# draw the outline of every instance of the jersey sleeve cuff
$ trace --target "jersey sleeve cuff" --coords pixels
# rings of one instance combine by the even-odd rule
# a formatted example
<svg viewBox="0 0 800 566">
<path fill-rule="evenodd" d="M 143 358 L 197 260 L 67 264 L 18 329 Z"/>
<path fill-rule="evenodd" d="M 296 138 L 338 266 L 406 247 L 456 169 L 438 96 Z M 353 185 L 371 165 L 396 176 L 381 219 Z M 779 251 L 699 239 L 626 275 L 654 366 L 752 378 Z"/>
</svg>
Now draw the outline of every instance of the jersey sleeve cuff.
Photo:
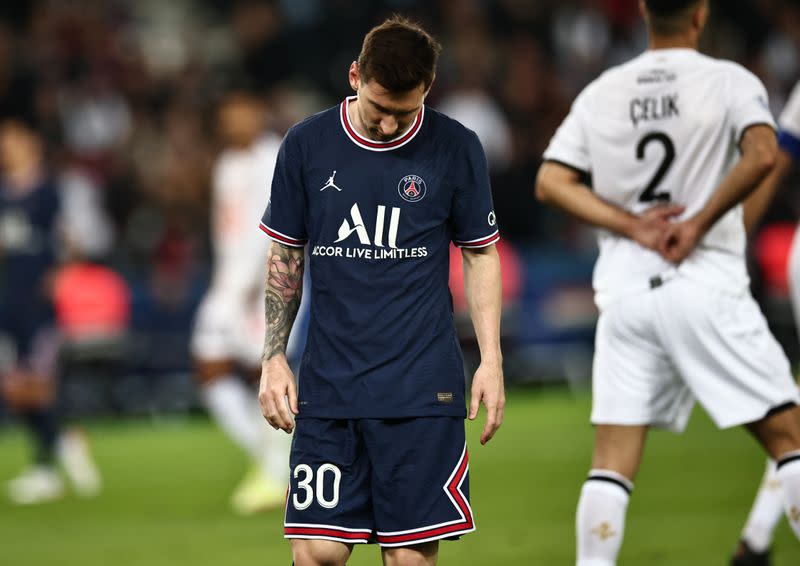
<svg viewBox="0 0 800 566">
<path fill-rule="evenodd" d="M 749 123 L 742 127 L 738 137 L 737 145 L 741 150 L 741 144 L 746 133 L 750 129 L 757 126 L 766 126 L 770 128 L 774 131 L 777 131 L 775 124 L 770 122 L 761 120 L 760 122 L 759 120 Z"/>
<path fill-rule="evenodd" d="M 792 156 L 793 159 L 800 160 L 800 139 L 791 133 L 785 130 L 781 130 L 778 135 L 778 141 L 780 148 Z"/>
<path fill-rule="evenodd" d="M 260 229 L 274 240 L 282 244 L 293 247 L 302 247 L 307 243 L 308 239 L 306 238 L 296 238 L 289 236 L 271 228 L 263 223 L 260 224 Z"/>
<path fill-rule="evenodd" d="M 458 247 L 463 248 L 474 249 L 486 247 L 495 243 L 501 238 L 498 230 L 496 230 L 491 234 L 484 237 L 472 240 L 454 240 L 454 244 Z"/>
<path fill-rule="evenodd" d="M 578 166 L 563 160 L 552 157 L 545 156 L 543 161 L 546 163 L 553 163 L 567 168 L 581 175 L 589 175 L 590 173 L 588 169 L 584 168 Z"/>
</svg>

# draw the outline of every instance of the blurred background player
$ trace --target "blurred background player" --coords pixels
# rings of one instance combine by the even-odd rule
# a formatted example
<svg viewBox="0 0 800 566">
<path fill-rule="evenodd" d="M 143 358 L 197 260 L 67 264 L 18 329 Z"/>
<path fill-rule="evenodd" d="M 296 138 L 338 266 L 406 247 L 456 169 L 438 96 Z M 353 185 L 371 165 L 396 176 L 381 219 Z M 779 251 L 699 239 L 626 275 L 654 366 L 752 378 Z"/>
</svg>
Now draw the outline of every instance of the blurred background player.
<svg viewBox="0 0 800 566">
<path fill-rule="evenodd" d="M 31 433 L 35 448 L 34 465 L 7 484 L 8 497 L 17 504 L 31 504 L 54 500 L 64 493 L 63 481 L 57 469 L 57 463 L 61 465 L 79 494 L 89 496 L 100 490 L 100 479 L 82 435 L 76 431 L 62 432 L 56 410 L 56 368 L 59 351 L 59 337 L 55 326 L 51 295 L 51 286 L 61 246 L 66 242 L 60 215 L 61 209 L 59 187 L 45 165 L 43 143 L 29 118 L 23 113 L 4 117 L 0 123 L 0 166 L 2 170 L 0 181 L 0 337 L 3 343 L 0 358 L 0 390 L 7 406 L 20 417 Z"/>
<path fill-rule="evenodd" d="M 731 562 L 731 566 L 769 566 L 771 562 L 769 554 L 775 530 L 783 515 L 783 496 L 780 479 L 777 474 L 775 461 L 770 459 L 743 531 L 739 545 Z M 779 147 L 775 168 L 756 191 L 746 200 L 744 220 L 748 234 L 752 234 L 780 186 L 792 170 L 794 161 L 800 159 L 800 82 L 793 89 L 779 119 Z M 798 227 L 792 245 L 789 260 L 788 282 L 796 327 L 800 330 L 800 227 Z"/>
<path fill-rule="evenodd" d="M 231 504 L 237 513 L 248 514 L 283 504 L 289 473 L 289 438 L 265 425 L 255 392 L 243 378 L 257 378 L 264 330 L 263 273 L 269 242 L 265 242 L 259 228 L 260 213 L 268 202 L 273 172 L 281 140 L 276 134 L 265 131 L 267 115 L 263 102 L 253 94 L 238 89 L 227 94 L 221 104 L 218 115 L 218 129 L 226 147 L 216 163 L 212 182 L 211 227 L 214 266 L 210 287 L 198 311 L 191 345 L 203 401 L 214 421 L 250 458 L 252 467 L 232 495 Z"/>
</svg>

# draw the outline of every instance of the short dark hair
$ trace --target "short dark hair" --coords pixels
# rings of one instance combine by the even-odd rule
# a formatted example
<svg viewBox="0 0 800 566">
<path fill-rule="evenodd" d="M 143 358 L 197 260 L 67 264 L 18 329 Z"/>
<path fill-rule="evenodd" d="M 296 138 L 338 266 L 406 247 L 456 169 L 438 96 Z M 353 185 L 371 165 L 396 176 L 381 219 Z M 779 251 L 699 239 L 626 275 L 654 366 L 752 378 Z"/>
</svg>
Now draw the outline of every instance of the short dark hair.
<svg viewBox="0 0 800 566">
<path fill-rule="evenodd" d="M 649 23 L 653 32 L 660 35 L 672 35 L 684 31 L 691 11 L 705 0 L 645 0 L 645 4 L 649 15 Z"/>
<path fill-rule="evenodd" d="M 403 17 L 395 15 L 370 30 L 364 39 L 358 61 L 360 77 L 364 83 L 374 80 L 389 91 L 402 92 L 412 90 L 422 83 L 426 92 L 434 80 L 436 66 L 441 46 L 432 36 L 419 25 Z"/>
</svg>

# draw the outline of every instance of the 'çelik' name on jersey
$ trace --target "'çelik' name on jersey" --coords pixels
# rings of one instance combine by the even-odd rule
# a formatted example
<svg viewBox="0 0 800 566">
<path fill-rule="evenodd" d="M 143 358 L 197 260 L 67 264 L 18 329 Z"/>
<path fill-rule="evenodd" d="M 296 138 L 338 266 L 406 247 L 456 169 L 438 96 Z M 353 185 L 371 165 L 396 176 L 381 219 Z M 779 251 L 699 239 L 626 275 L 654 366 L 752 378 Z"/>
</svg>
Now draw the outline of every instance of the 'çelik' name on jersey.
<svg viewBox="0 0 800 566">
<path fill-rule="evenodd" d="M 465 416 L 463 360 L 454 327 L 448 281 L 450 241 L 462 247 L 481 248 L 499 239 L 493 207 L 486 159 L 476 135 L 455 121 L 425 106 L 407 132 L 390 142 L 377 142 L 361 137 L 348 119 L 347 105 L 351 98 L 294 126 L 285 137 L 277 160 L 270 201 L 262 221 L 262 229 L 276 241 L 291 246 L 309 245 L 311 282 L 311 316 L 308 339 L 299 374 L 300 417 L 339 418 L 395 418 L 444 415 Z"/>
<path fill-rule="evenodd" d="M 686 206 L 683 218 L 694 216 L 706 203 L 738 159 L 738 145 L 744 132 L 753 125 L 764 124 L 774 127 L 765 88 L 754 75 L 735 63 L 713 59 L 690 49 L 649 50 L 625 64 L 610 69 L 583 90 L 545 152 L 545 158 L 591 174 L 596 195 L 636 214 L 664 202 Z M 749 284 L 744 255 L 746 239 L 740 205 L 725 214 L 705 235 L 694 252 L 677 269 L 681 275 L 733 293 L 745 292 Z M 598 235 L 600 254 L 592 279 L 600 309 L 637 291 L 647 290 L 650 278 L 676 269 L 658 254 L 631 240 L 601 229 Z"/>
<path fill-rule="evenodd" d="M 646 96 L 633 98 L 630 102 L 630 118 L 634 126 L 638 126 L 641 121 L 655 121 L 667 119 L 679 116 L 680 114 L 678 106 L 678 93 L 673 94 L 665 95 L 658 97 Z"/>
</svg>

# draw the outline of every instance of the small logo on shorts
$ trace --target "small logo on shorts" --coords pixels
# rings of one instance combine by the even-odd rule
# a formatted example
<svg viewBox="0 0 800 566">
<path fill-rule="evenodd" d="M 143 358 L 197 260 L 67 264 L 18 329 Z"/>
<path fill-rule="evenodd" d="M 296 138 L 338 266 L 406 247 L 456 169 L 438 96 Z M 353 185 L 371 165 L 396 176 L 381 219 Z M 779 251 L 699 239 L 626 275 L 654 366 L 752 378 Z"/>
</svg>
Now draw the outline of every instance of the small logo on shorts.
<svg viewBox="0 0 800 566">
<path fill-rule="evenodd" d="M 418 202 L 426 195 L 426 185 L 423 179 L 416 175 L 407 175 L 401 179 L 398 185 L 398 192 L 401 197 L 408 202 Z"/>
<path fill-rule="evenodd" d="M 453 393 L 449 392 L 440 392 L 438 393 L 437 394 L 437 401 L 441 403 L 452 403 L 454 399 L 454 397 Z"/>
</svg>

